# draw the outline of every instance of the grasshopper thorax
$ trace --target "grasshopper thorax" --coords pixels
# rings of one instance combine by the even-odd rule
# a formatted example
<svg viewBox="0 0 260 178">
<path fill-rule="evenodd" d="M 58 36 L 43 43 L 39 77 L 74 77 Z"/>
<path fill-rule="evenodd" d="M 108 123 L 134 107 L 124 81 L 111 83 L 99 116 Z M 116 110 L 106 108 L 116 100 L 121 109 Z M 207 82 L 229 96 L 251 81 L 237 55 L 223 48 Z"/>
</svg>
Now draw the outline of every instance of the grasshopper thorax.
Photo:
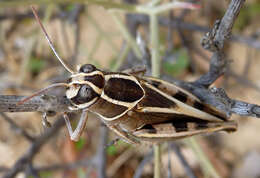
<svg viewBox="0 0 260 178">
<path fill-rule="evenodd" d="M 97 100 L 100 96 L 103 90 L 104 86 L 104 74 L 93 65 L 89 64 L 84 64 L 78 69 L 77 73 L 72 74 L 68 81 L 68 86 L 66 92 L 66 96 L 77 109 L 84 109 L 89 107 L 97 101 Z"/>
</svg>

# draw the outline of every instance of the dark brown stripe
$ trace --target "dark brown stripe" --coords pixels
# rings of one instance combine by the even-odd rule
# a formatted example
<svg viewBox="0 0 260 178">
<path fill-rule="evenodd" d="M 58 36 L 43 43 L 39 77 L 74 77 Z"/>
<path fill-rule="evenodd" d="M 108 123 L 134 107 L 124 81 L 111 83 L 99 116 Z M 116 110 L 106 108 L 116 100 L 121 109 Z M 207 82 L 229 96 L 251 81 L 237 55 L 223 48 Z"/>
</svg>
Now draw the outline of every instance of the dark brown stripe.
<svg viewBox="0 0 260 178">
<path fill-rule="evenodd" d="M 172 90 L 169 90 L 165 84 L 161 84 L 163 83 L 156 81 L 152 81 L 154 80 L 150 81 L 148 80 L 149 83 L 153 86 L 165 93 L 172 96 L 173 97 L 178 100 L 182 102 L 186 103 L 186 102 L 188 99 L 188 95 L 183 92 L 171 87 Z"/>
<path fill-rule="evenodd" d="M 156 91 L 144 85 L 143 87 L 145 91 L 146 95 L 145 95 L 144 99 L 141 100 L 139 104 L 140 107 L 152 107 L 169 108 L 173 108 L 177 106 L 176 103 L 171 100 L 170 100 Z"/>
<path fill-rule="evenodd" d="M 67 83 L 71 83 L 72 82 L 72 78 L 69 78 L 67 81 Z"/>
<path fill-rule="evenodd" d="M 175 94 L 171 96 L 174 97 L 174 98 L 179 100 L 180 101 L 185 103 L 187 101 L 188 97 L 188 95 L 180 91 L 179 91 Z"/>
<path fill-rule="evenodd" d="M 92 83 L 99 88 L 103 88 L 104 86 L 104 77 L 102 75 L 96 74 L 92 76 L 85 76 L 84 79 L 86 81 L 88 81 Z"/>
<path fill-rule="evenodd" d="M 181 132 L 188 131 L 188 127 L 187 122 L 172 122 L 172 126 L 175 128 L 176 132 Z"/>
<path fill-rule="evenodd" d="M 194 108 L 198 109 L 198 110 L 206 112 L 224 121 L 228 120 L 224 117 L 220 115 L 222 114 L 218 114 L 217 111 L 214 110 L 206 105 L 204 105 L 204 104 L 197 101 L 195 101 L 194 105 L 193 103 Z"/>
<path fill-rule="evenodd" d="M 205 106 L 201 103 L 197 101 L 195 101 L 193 105 L 193 107 L 199 110 L 203 111 L 204 107 Z"/>
<path fill-rule="evenodd" d="M 156 81 L 149 81 L 150 84 L 158 89 L 160 88 L 158 87 L 162 84 L 160 82 Z"/>
<path fill-rule="evenodd" d="M 71 97 L 71 101 L 75 104 L 78 105 L 90 102 L 91 101 L 97 97 L 99 97 L 99 96 L 90 86 L 86 85 L 81 85 L 81 87 L 78 92 L 76 96 L 72 98 Z"/>
<path fill-rule="evenodd" d="M 166 117 L 170 120 L 168 120 L 160 122 L 161 124 L 168 123 L 173 124 L 171 125 L 175 128 L 176 132 L 183 132 L 188 131 L 188 123 L 195 123 L 198 128 L 202 129 L 202 127 L 204 128 L 208 122 L 209 121 L 205 121 L 198 118 L 192 117 L 186 115 L 176 114 L 172 114 L 168 116 L 170 117 Z M 160 116 L 163 117 L 163 116 L 164 115 Z"/>
<path fill-rule="evenodd" d="M 209 112 L 210 114 L 224 121 L 225 121 L 227 120 L 228 119 L 220 115 L 215 113 L 216 112 Z"/>
<path fill-rule="evenodd" d="M 149 133 L 155 133 L 153 134 L 157 133 L 157 131 L 151 124 L 147 124 L 143 126 L 140 130 L 146 129 L 145 130 Z"/>
<path fill-rule="evenodd" d="M 208 127 L 208 122 L 207 121 L 203 122 L 195 123 L 196 124 L 196 128 L 195 126 L 196 130 L 207 129 Z"/>
<path fill-rule="evenodd" d="M 144 93 L 141 87 L 133 81 L 128 79 L 118 78 L 110 78 L 106 83 L 104 89 L 104 93 L 109 97 L 113 99 L 118 101 L 129 102 L 134 102 L 142 98 L 144 94 Z"/>
<path fill-rule="evenodd" d="M 108 118 L 112 118 L 117 116 L 121 114 L 127 110 L 128 108 L 124 106 L 118 105 L 111 103 L 106 100 L 102 98 L 99 98 L 97 102 L 89 108 L 90 111 L 98 113 L 104 117 Z"/>
</svg>

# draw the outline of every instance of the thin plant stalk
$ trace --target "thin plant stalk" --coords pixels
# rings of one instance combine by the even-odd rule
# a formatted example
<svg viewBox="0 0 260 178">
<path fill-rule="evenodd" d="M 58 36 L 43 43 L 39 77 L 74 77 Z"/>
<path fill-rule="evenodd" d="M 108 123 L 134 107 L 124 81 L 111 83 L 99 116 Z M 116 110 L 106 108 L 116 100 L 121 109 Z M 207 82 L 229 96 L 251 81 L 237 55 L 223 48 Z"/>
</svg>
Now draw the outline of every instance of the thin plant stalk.
<svg viewBox="0 0 260 178">
<path fill-rule="evenodd" d="M 161 176 L 161 145 L 159 144 L 157 144 L 153 146 L 154 152 L 154 178 L 160 178 Z"/>
<path fill-rule="evenodd" d="M 159 49 L 159 45 L 158 26 L 158 20 L 156 14 L 151 14 L 150 17 L 150 37 L 151 43 L 152 49 L 151 47 L 152 61 L 152 75 L 155 77 L 159 77 L 160 75 L 160 64 Z M 154 178 L 160 178 L 161 176 L 161 146 L 159 143 L 158 145 L 154 145 L 153 150 L 154 148 Z"/>
<path fill-rule="evenodd" d="M 142 57 L 142 53 L 140 49 L 139 48 L 139 47 L 136 42 L 135 39 L 132 38 L 131 34 L 130 34 L 125 26 L 121 20 L 120 20 L 117 12 L 111 12 L 111 15 L 113 19 L 118 27 L 120 31 L 126 40 L 132 48 L 134 52 L 137 57 L 137 58 L 141 59 Z"/>
<path fill-rule="evenodd" d="M 159 3 L 159 1 L 155 1 L 157 0 L 153 1 L 151 2 L 153 3 L 149 3 L 145 5 L 142 5 L 136 6 L 136 10 L 134 10 L 138 13 L 153 14 L 159 15 L 158 14 L 167 12 L 168 11 L 174 9 L 192 9 L 190 10 L 196 9 L 199 7 L 191 3 L 187 2 L 181 2 L 175 1 L 167 3 L 165 3 L 161 5 L 153 6 L 154 5 Z"/>
<path fill-rule="evenodd" d="M 96 53 L 100 46 L 102 41 L 103 36 L 102 35 L 98 35 L 95 40 L 93 45 L 89 53 L 88 57 L 89 63 L 94 62 L 93 60 L 94 58 L 94 54 Z"/>
<path fill-rule="evenodd" d="M 158 19 L 156 14 L 151 14 L 150 17 L 150 25 L 151 41 L 151 45 L 152 63 L 152 73 L 153 77 L 160 77 L 160 64 L 159 47 L 159 40 L 158 23 Z"/>
<path fill-rule="evenodd" d="M 111 69 L 113 71 L 117 71 L 123 63 L 127 56 L 130 51 L 130 49 L 131 49 L 129 44 L 127 42 L 123 49 L 120 55 L 115 64 Z"/>
<path fill-rule="evenodd" d="M 99 34 L 99 35 L 103 37 L 105 41 L 109 46 L 112 50 L 113 54 L 115 55 L 117 54 L 119 50 L 118 50 L 116 45 L 114 44 L 110 34 L 103 30 L 100 26 L 90 14 L 88 15 L 88 19 L 92 26 L 96 29 Z"/>
<path fill-rule="evenodd" d="M 57 4 L 76 3 L 82 3 L 91 5 L 95 5 L 106 8 L 107 9 L 117 9 L 126 11 L 130 12 L 134 12 L 136 11 L 136 7 L 137 6 L 124 3 L 121 3 L 104 0 L 54 0 L 36 0 L 38 1 L 32 0 L 22 0 L 24 1 L 18 0 L 14 0 L 10 1 L 1 1 L 0 3 L 0 7 L 4 7 L 21 6 L 28 6 L 33 4 L 36 5 L 42 5 Z"/>
<path fill-rule="evenodd" d="M 204 153 L 202 149 L 194 137 L 193 138 L 189 138 L 185 139 L 185 141 L 193 150 L 196 155 L 199 159 L 201 166 L 202 164 L 202 169 L 204 173 L 205 176 L 208 177 L 207 175 L 209 175 L 215 178 L 219 178 L 221 177 L 217 172 L 213 166 L 210 161 Z"/>
</svg>

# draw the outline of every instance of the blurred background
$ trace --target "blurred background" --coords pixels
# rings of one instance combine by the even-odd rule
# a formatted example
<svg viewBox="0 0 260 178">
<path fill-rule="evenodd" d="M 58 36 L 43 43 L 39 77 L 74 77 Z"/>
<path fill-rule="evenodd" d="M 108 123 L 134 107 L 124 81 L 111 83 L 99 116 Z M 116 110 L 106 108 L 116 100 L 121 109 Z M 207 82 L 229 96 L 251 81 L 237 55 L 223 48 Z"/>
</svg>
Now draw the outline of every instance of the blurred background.
<svg viewBox="0 0 260 178">
<path fill-rule="evenodd" d="M 74 69 L 79 65 L 90 63 L 104 70 L 117 71 L 144 64 L 144 62 L 138 59 L 138 53 L 130 41 L 135 39 L 137 32 L 141 34 L 148 47 L 152 48 L 150 42 L 149 17 L 143 14 L 128 13 L 128 5 L 137 5 L 150 3 L 146 1 L 139 2 L 134 0 L 114 1 L 90 1 L 90 6 L 82 1 L 50 1 L 46 0 L 32 1 L 0 0 L 0 89 L 1 95 L 28 95 L 53 83 L 66 81 L 69 75 L 53 54 L 45 38 L 30 9 L 30 4 L 35 4 L 40 17 L 60 56 Z M 17 175 L 17 177 L 41 177 L 45 178 L 54 177 L 100 177 L 98 170 L 101 150 L 106 151 L 101 154 L 106 156 L 105 165 L 106 176 L 112 178 L 122 177 L 127 178 L 138 176 L 136 172 L 141 163 L 145 163 L 140 177 L 153 177 L 153 166 L 151 146 L 134 147 L 121 141 L 114 145 L 106 147 L 104 146 L 116 137 L 112 132 L 107 130 L 96 116 L 90 115 L 86 129 L 81 137 L 80 141 L 75 143 L 70 140 L 67 129 L 63 127 L 53 135 L 34 157 L 32 163 L 27 170 Z M 201 38 L 213 25 L 216 19 L 220 19 L 224 14 L 230 0 L 205 0 L 190 1 L 195 3 L 197 8 L 193 10 L 185 9 L 176 9 L 158 14 L 159 26 L 159 47 L 161 63 L 161 75 L 188 81 L 193 81 L 208 71 L 209 63 L 212 54 L 201 47 L 200 42 Z M 215 82 L 214 86 L 224 88 L 229 96 L 250 103 L 260 104 L 260 73 L 259 69 L 260 63 L 260 0 L 247 0 L 233 28 L 233 37 L 225 44 L 225 53 L 230 64 L 226 74 Z M 232 115 L 239 122 L 238 131 L 230 134 L 224 133 L 217 133 L 195 137 L 203 151 L 217 171 L 220 177 L 260 178 L 260 142 L 259 138 L 260 120 L 255 118 Z M 32 143 L 11 124 L 6 121 L 6 116 L 31 136 L 36 137 L 42 135 L 45 130 L 41 124 L 42 113 L 6 113 L 0 116 L 0 170 L 1 176 L 14 165 L 27 151 Z M 189 146 L 182 141 L 178 141 L 168 149 L 166 145 L 162 147 L 162 167 L 163 177 L 167 177 L 167 171 L 171 170 L 173 177 L 180 178 L 191 177 L 193 173 L 196 177 L 206 177 L 199 159 Z M 193 171 L 188 174 L 184 164 L 180 159 L 180 153 Z M 64 90 L 54 90 L 50 93 L 57 95 L 64 95 Z M 52 124 L 59 118 L 59 114 L 54 117 L 49 117 L 48 119 Z M 133 38 L 129 39 L 122 29 L 127 29 Z M 115 6 L 122 11 L 111 11 Z M 168 165 L 169 157 L 171 161 L 170 169 Z M 77 113 L 70 117 L 79 117 Z"/>
</svg>

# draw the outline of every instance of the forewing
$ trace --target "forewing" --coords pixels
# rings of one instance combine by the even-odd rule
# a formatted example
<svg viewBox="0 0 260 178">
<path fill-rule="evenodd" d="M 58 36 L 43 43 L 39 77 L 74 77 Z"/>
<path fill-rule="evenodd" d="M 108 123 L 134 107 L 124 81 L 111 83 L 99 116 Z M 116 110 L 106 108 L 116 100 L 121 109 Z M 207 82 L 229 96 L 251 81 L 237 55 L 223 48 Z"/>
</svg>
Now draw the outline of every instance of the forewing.
<svg viewBox="0 0 260 178">
<path fill-rule="evenodd" d="M 224 121 L 228 120 L 227 116 L 222 112 L 213 107 L 203 103 L 195 96 L 189 92 L 175 85 L 165 81 L 158 79 L 150 77 L 145 77 L 140 80 L 143 88 L 147 91 L 144 99 L 140 102 L 139 106 L 142 111 L 156 112 L 160 110 L 165 113 L 169 112 L 170 113 L 174 113 L 185 114 L 189 116 L 192 116 L 206 120 L 219 121 Z M 154 96 L 155 93 L 157 93 L 156 101 L 160 102 L 160 105 L 156 105 L 156 102 L 151 103 L 151 100 L 155 101 Z"/>
</svg>

